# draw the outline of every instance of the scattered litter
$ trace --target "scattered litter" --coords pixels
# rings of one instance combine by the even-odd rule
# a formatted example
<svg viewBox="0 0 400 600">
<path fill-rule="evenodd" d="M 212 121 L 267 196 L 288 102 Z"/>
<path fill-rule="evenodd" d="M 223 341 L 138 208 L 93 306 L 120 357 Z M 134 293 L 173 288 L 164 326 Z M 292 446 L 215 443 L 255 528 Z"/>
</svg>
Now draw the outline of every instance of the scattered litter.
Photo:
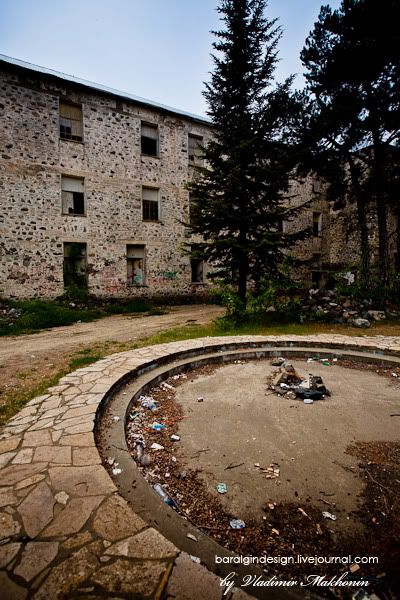
<svg viewBox="0 0 400 600">
<path fill-rule="evenodd" d="M 398 377 L 398 374 L 394 372 L 392 372 L 391 375 L 396 378 Z"/>
<path fill-rule="evenodd" d="M 224 483 L 219 483 L 216 485 L 216 489 L 218 493 L 222 494 L 227 493 L 227 485 Z"/>
<path fill-rule="evenodd" d="M 304 404 L 311 404 L 315 401 L 311 398 L 304 398 Z"/>
<path fill-rule="evenodd" d="M 278 530 L 274 528 L 271 530 L 272 533 L 279 536 L 280 534 Z"/>
<path fill-rule="evenodd" d="M 175 434 L 172 434 L 170 437 L 171 440 L 174 441 L 180 441 L 180 436 Z"/>
<path fill-rule="evenodd" d="M 191 555 L 189 555 L 191 560 L 196 563 L 199 564 L 201 563 L 201 559 L 198 557 Z"/>
<path fill-rule="evenodd" d="M 150 428 L 156 431 L 160 431 L 166 427 L 164 426 L 166 425 L 155 422 L 149 426 L 151 427 Z"/>
<path fill-rule="evenodd" d="M 110 457 L 108 459 L 107 457 L 107 462 L 111 467 L 114 464 L 115 460 L 115 458 Z"/>
<path fill-rule="evenodd" d="M 265 468 L 261 467 L 259 463 L 254 463 L 254 466 L 259 469 L 262 473 L 266 473 L 266 477 L 267 479 L 271 479 L 278 478 L 280 475 L 280 469 L 278 464 L 276 463 L 272 463 L 267 467 Z"/>
<path fill-rule="evenodd" d="M 274 366 L 280 367 L 285 361 L 285 358 L 283 357 L 276 357 L 271 360 L 271 365 Z"/>
<path fill-rule="evenodd" d="M 58 492 L 55 496 L 56 501 L 61 504 L 66 505 L 69 498 L 69 495 L 64 491 Z"/>
<path fill-rule="evenodd" d="M 187 473 L 186 471 L 182 471 L 179 475 L 179 478 L 182 479 L 182 480 L 187 478 Z"/>
<path fill-rule="evenodd" d="M 175 390 L 174 386 L 171 385 L 165 382 L 163 382 L 160 387 L 162 387 L 169 390 Z"/>
<path fill-rule="evenodd" d="M 230 522 L 230 527 L 233 529 L 241 529 L 246 527 L 245 523 L 243 520 L 239 519 L 231 519 Z"/>
<path fill-rule="evenodd" d="M 204 397 L 201 396 L 197 398 L 197 402 L 203 402 L 204 401 Z"/>
<path fill-rule="evenodd" d="M 150 410 L 154 410 L 157 408 L 157 404 L 151 396 L 142 396 L 139 398 L 139 402 L 143 408 L 146 408 Z"/>
<path fill-rule="evenodd" d="M 314 359 L 312 358 L 308 358 L 307 361 L 307 363 L 313 363 L 314 361 Z"/>
<path fill-rule="evenodd" d="M 325 359 L 321 359 L 321 361 L 320 361 L 323 366 L 330 366 L 330 364 L 329 360 Z"/>
<path fill-rule="evenodd" d="M 169 495 L 161 485 L 161 484 L 158 483 L 153 485 L 153 488 L 158 495 L 164 502 L 165 503 L 174 508 L 178 507 L 177 506 L 175 502 Z"/>
<path fill-rule="evenodd" d="M 116 416 L 113 417 L 113 421 L 116 422 L 118 422 L 120 419 L 120 417 L 116 415 Z"/>
<path fill-rule="evenodd" d="M 185 536 L 189 539 L 196 542 L 198 541 L 197 539 L 193 534 L 189 533 Z"/>
<path fill-rule="evenodd" d="M 242 462 L 240 463 L 231 463 L 223 470 L 228 470 L 232 469 L 237 468 L 244 465 L 246 463 Z"/>
<path fill-rule="evenodd" d="M 336 519 L 336 516 L 330 512 L 324 511 L 322 514 L 324 518 L 329 519 L 333 521 L 337 520 Z"/>
<path fill-rule="evenodd" d="M 317 528 L 317 533 L 318 535 L 322 535 L 323 533 L 322 529 L 319 523 L 317 523 L 316 530 Z"/>
<path fill-rule="evenodd" d="M 159 450 L 164 450 L 164 446 L 161 445 L 156 442 L 154 442 L 150 447 L 150 449 L 158 451 Z"/>
<path fill-rule="evenodd" d="M 350 572 L 353 573 L 354 573 L 361 569 L 360 568 L 358 564 L 352 564 L 350 567 Z"/>
<path fill-rule="evenodd" d="M 177 461 L 176 457 L 175 456 L 171 456 L 171 462 L 176 463 Z"/>
<path fill-rule="evenodd" d="M 152 459 L 150 455 L 146 454 L 144 454 L 140 459 L 140 464 L 143 466 L 148 466 L 152 463 Z"/>
<path fill-rule="evenodd" d="M 120 468 L 113 468 L 112 471 L 113 475 L 118 475 L 122 473 L 122 469 Z"/>
</svg>

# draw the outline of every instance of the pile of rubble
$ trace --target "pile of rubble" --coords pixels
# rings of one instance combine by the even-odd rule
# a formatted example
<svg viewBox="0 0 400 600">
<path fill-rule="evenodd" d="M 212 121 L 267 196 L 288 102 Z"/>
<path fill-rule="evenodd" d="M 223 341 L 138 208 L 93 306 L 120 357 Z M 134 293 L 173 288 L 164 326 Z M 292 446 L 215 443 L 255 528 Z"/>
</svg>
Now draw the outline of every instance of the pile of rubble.
<svg viewBox="0 0 400 600">
<path fill-rule="evenodd" d="M 361 301 L 351 297 L 340 297 L 335 290 L 310 289 L 307 296 L 303 299 L 302 308 L 302 318 L 305 320 L 320 320 L 329 321 L 337 323 L 348 323 L 357 327 L 361 327 L 369 328 L 371 321 L 379 321 L 384 319 L 388 316 L 396 317 L 398 313 L 390 312 L 387 314 L 381 310 L 375 310 L 372 300 L 365 300 Z"/>
<path fill-rule="evenodd" d="M 300 376 L 291 363 L 282 357 L 272 359 L 271 364 L 278 367 L 268 379 L 268 389 L 277 394 L 285 397 L 289 399 L 301 399 L 307 404 L 311 403 L 316 400 L 320 400 L 331 395 L 329 390 L 325 386 L 321 377 L 310 374 L 305 378 Z"/>
</svg>

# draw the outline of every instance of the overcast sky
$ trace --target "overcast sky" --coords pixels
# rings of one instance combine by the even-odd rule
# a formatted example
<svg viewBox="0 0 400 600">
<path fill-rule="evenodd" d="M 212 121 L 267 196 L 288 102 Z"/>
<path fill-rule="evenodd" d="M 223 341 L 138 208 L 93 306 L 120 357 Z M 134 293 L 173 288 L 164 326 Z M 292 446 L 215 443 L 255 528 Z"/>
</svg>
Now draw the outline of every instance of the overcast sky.
<svg viewBox="0 0 400 600">
<path fill-rule="evenodd" d="M 0 0 L 0 53 L 99 83 L 186 111 L 201 115 L 205 114 L 206 106 L 202 96 L 203 82 L 208 80 L 212 64 L 209 56 L 213 39 L 210 30 L 219 28 L 217 10 L 218 0 Z M 280 62 L 276 77 L 280 80 L 291 74 L 302 72 L 299 54 L 307 35 L 317 18 L 321 4 L 340 5 L 339 0 L 269 0 L 267 14 L 269 18 L 278 17 L 284 32 L 280 45 Z M 300 75 L 296 80 L 296 85 L 301 88 L 303 80 Z"/>
</svg>

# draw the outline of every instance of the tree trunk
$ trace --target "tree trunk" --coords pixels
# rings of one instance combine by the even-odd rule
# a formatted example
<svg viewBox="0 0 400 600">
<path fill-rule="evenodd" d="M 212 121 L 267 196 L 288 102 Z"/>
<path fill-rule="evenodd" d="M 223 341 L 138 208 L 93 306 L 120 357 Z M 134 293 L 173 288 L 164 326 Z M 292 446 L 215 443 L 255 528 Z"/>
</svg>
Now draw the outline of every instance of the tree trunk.
<svg viewBox="0 0 400 600">
<path fill-rule="evenodd" d="M 247 293 L 248 262 L 247 254 L 242 249 L 246 247 L 246 233 L 240 232 L 239 236 L 239 240 L 240 248 L 238 254 L 239 261 L 238 286 L 238 291 L 239 297 L 242 303 L 244 310 L 246 309 L 247 299 L 246 297 Z"/>
<path fill-rule="evenodd" d="M 360 277 L 362 286 L 366 288 L 369 284 L 370 274 L 370 249 L 369 244 L 367 216 L 368 202 L 361 188 L 359 179 L 360 175 L 357 171 L 354 162 L 350 158 L 350 173 L 356 202 L 358 222 L 360 233 L 360 253 L 361 257 L 360 268 Z"/>
</svg>

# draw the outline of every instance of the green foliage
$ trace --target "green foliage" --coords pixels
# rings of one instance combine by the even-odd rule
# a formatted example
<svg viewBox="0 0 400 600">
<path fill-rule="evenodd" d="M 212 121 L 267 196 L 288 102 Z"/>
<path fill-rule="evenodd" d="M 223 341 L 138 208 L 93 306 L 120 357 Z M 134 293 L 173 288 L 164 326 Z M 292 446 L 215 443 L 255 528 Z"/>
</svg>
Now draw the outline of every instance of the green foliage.
<svg viewBox="0 0 400 600">
<path fill-rule="evenodd" d="M 275 277 L 284 256 L 283 250 L 293 245 L 297 234 L 289 236 L 281 231 L 282 219 L 289 220 L 296 214 L 287 205 L 284 197 L 288 187 L 290 173 L 295 163 L 295 155 L 292 145 L 292 123 L 298 107 L 290 92 L 291 78 L 279 85 L 274 85 L 274 73 L 277 62 L 277 46 L 281 32 L 275 21 L 265 18 L 266 0 L 221 0 L 218 10 L 225 28 L 215 33 L 216 41 L 212 44 L 215 51 L 213 74 L 204 94 L 209 106 L 208 113 L 216 127 L 213 139 L 202 151 L 207 167 L 197 167 L 197 175 L 188 186 L 192 194 L 190 227 L 193 234 L 201 234 L 205 241 L 204 252 L 218 267 L 225 283 L 236 287 L 241 302 L 232 297 L 227 304 L 228 310 L 239 319 L 247 301 L 246 295 L 248 281 L 259 282 L 262 277 Z"/>
</svg>

